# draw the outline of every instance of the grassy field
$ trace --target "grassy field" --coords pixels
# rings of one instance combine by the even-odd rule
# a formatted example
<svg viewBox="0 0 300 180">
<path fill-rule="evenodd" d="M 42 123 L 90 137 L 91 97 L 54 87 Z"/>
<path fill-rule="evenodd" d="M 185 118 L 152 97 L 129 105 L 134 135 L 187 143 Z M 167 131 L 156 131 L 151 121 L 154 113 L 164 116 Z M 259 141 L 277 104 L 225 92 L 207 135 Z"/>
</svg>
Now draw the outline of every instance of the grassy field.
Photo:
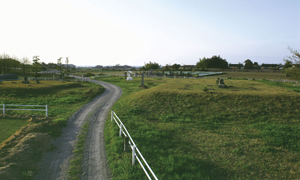
<svg viewBox="0 0 300 180">
<path fill-rule="evenodd" d="M 0 143 L 1 143 L 8 138 L 17 131 L 17 130 L 26 125 L 29 123 L 27 119 L 13 119 L 1 118 L 0 121 Z"/>
<path fill-rule="evenodd" d="M 259 80 L 260 79 L 279 80 L 292 80 L 294 79 L 290 77 L 286 77 L 284 73 L 263 72 L 234 72 L 224 71 L 224 74 L 220 75 L 213 76 L 209 76 L 209 78 L 217 77 L 224 78 L 229 78 L 227 77 L 236 78 L 240 78 L 255 79 Z M 97 70 L 97 71 L 90 70 L 89 73 L 90 72 L 96 75 L 102 75 L 100 74 L 111 75 L 124 75 L 124 72 L 126 71 L 106 71 L 108 70 L 101 71 Z M 81 76 L 86 73 L 87 73 L 87 71 L 77 71 L 75 74 L 79 76 Z M 131 71 L 133 72 L 137 72 L 139 73 L 141 71 Z"/>
<path fill-rule="evenodd" d="M 112 110 L 116 112 L 128 130 L 140 150 L 159 179 L 295 179 L 300 178 L 300 160 L 299 156 L 300 146 L 299 105 L 300 87 L 290 83 L 282 83 L 266 81 L 242 80 L 224 80 L 228 88 L 218 88 L 214 79 L 180 79 L 146 78 L 145 82 L 146 88 L 140 88 L 140 79 L 135 77 L 133 81 L 124 82 L 124 78 L 116 77 L 107 77 L 98 79 L 118 85 L 123 89 L 123 94 L 120 100 L 114 105 Z M 108 160 L 114 179 L 147 179 L 139 165 L 131 166 L 131 153 L 123 153 L 123 138 L 118 137 L 118 126 L 109 120 L 106 122 L 105 135 Z"/>
<path fill-rule="evenodd" d="M 0 178 L 5 175 L 5 179 L 12 179 L 16 177 L 19 179 L 31 179 L 38 169 L 38 162 L 41 160 L 43 153 L 51 149 L 51 136 L 56 137 L 60 135 L 63 127 L 65 126 L 67 121 L 78 109 L 98 95 L 104 92 L 104 88 L 94 83 L 80 82 L 42 81 L 38 84 L 33 81 L 29 84 L 24 84 L 19 81 L 5 81 L 0 84 L 0 104 L 12 104 L 35 105 L 48 105 L 49 112 L 48 113 L 49 117 L 45 118 L 45 112 L 33 111 L 19 111 L 7 110 L 6 115 L 2 115 L 2 110 L 0 117 L 0 126 L 1 128 L 0 139 L 2 143 L 0 143 L 0 165 L 1 169 L 0 174 Z M 11 164 L 17 164 L 17 166 L 10 167 Z M 25 150 L 29 148 L 31 150 Z"/>
</svg>

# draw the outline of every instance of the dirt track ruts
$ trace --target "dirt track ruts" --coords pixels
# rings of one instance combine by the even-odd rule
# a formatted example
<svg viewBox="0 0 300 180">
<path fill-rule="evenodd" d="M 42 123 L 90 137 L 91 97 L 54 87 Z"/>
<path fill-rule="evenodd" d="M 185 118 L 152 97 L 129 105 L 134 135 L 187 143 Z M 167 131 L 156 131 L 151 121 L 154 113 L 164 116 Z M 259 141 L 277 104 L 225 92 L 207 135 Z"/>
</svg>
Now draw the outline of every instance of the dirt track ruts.
<svg viewBox="0 0 300 180">
<path fill-rule="evenodd" d="M 63 130 L 62 135 L 56 139 L 54 144 L 55 150 L 48 153 L 43 160 L 41 167 L 35 179 L 42 180 L 63 180 L 67 179 L 66 174 L 70 164 L 70 160 L 73 155 L 74 146 L 76 143 L 76 137 L 80 132 L 81 127 L 86 121 L 90 121 L 90 125 L 85 147 L 82 168 L 82 172 L 81 179 L 91 180 L 110 179 L 111 177 L 108 166 L 105 149 L 104 138 L 104 127 L 105 121 L 110 109 L 122 94 L 122 90 L 120 87 L 107 83 L 99 81 L 87 79 L 87 81 L 99 84 L 105 88 L 105 92 L 97 97 L 92 101 L 88 103 L 81 108 L 69 119 L 68 124 Z"/>
</svg>

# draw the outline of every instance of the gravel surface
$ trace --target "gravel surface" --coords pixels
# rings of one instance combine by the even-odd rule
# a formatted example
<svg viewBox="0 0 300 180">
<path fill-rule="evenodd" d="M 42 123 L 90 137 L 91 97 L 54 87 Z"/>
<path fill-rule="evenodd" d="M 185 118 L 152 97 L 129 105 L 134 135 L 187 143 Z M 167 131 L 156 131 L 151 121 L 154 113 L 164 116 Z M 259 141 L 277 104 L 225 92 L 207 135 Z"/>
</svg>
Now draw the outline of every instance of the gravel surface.
<svg viewBox="0 0 300 180">
<path fill-rule="evenodd" d="M 65 180 L 72 156 L 73 156 L 74 145 L 76 144 L 76 137 L 80 132 L 81 127 L 86 121 L 90 121 L 90 125 L 85 147 L 82 169 L 81 179 L 86 180 L 102 180 L 111 179 L 111 177 L 108 166 L 105 149 L 104 134 L 104 127 L 105 121 L 110 109 L 122 94 L 122 90 L 117 86 L 107 83 L 86 78 L 87 81 L 99 84 L 105 88 L 105 92 L 97 97 L 92 101 L 88 103 L 81 108 L 69 119 L 68 124 L 63 130 L 62 135 L 56 139 L 54 145 L 56 148 L 54 151 L 47 153 L 46 157 L 44 158 L 39 172 L 35 179 L 42 180 Z"/>
</svg>

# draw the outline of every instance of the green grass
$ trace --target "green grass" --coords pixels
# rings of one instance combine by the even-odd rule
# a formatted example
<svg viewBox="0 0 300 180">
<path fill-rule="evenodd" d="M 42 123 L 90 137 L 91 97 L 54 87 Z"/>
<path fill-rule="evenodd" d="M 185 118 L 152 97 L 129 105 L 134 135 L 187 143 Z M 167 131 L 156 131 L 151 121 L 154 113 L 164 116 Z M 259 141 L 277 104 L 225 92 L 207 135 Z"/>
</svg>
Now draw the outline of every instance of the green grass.
<svg viewBox="0 0 300 180">
<path fill-rule="evenodd" d="M 4 82 L 0 87 L 1 94 L 0 95 L 0 104 L 14 104 L 37 105 L 48 105 L 49 113 L 48 113 L 50 117 L 56 119 L 63 118 L 67 118 L 71 116 L 75 111 L 77 109 L 86 103 L 90 101 L 97 95 L 101 94 L 105 90 L 98 85 L 92 83 L 74 82 L 45 81 L 40 81 L 40 84 L 32 83 L 28 84 L 22 84 L 19 80 L 14 82 Z M 45 115 L 45 112 L 23 111 L 6 111 L 6 114 L 12 115 L 16 115 L 25 114 L 29 115 L 33 114 L 38 115 Z"/>
<path fill-rule="evenodd" d="M 25 119 L 11 119 L 1 118 L 0 121 L 0 143 L 4 141 L 13 134 L 19 129 L 24 126 L 28 124 L 28 121 Z"/>
<path fill-rule="evenodd" d="M 15 159 L 5 159 L 6 155 L 10 153 L 10 149 L 14 147 L 26 134 L 33 133 L 43 133 L 51 135 L 55 137 L 59 136 L 68 119 L 80 108 L 85 104 L 89 102 L 104 91 L 104 88 L 97 84 L 86 82 L 71 82 L 49 81 L 40 81 L 39 84 L 31 82 L 30 84 L 24 84 L 19 81 L 8 81 L 0 83 L 0 104 L 12 104 L 35 105 L 48 105 L 48 113 L 49 117 L 45 119 L 45 112 L 31 111 L 17 111 L 7 110 L 5 116 L 1 115 L 0 116 L 1 127 L 9 127 L 11 128 L 10 132 L 5 132 L 6 134 L 1 132 L 0 137 L 4 140 L 0 145 L 0 164 L 1 166 L 12 163 L 16 163 L 19 164 L 15 168 L 11 178 L 29 176 L 23 173 L 26 172 L 32 172 L 32 178 L 38 169 L 37 166 L 42 157 L 43 150 L 35 153 L 35 157 L 31 157 L 24 155 L 21 160 Z M 7 117 L 27 117 L 23 121 L 24 124 L 11 124 L 9 120 L 3 121 L 1 120 Z M 29 125 L 19 131 L 22 126 L 26 125 L 25 121 L 34 116 L 38 118 L 33 118 Z M 24 164 L 26 158 L 33 159 L 36 161 L 31 165 Z M 5 140 L 8 136 L 10 136 L 6 141 Z M 11 136 L 15 132 L 15 136 Z M 33 153 L 27 153 L 31 155 Z"/>
<path fill-rule="evenodd" d="M 140 150 L 159 179 L 291 179 L 300 177 L 300 169 L 297 164 L 300 160 L 298 154 L 300 145 L 299 112 L 300 101 L 298 101 L 300 94 L 285 87 L 291 85 L 278 83 L 274 86 L 264 82 L 244 80 L 224 80 L 228 88 L 218 88 L 214 79 L 163 79 L 145 78 L 145 85 L 149 82 L 154 85 L 147 88 L 140 88 L 140 78 L 136 78 L 132 81 L 125 81 L 117 77 L 101 78 L 99 79 L 119 85 L 123 90 L 123 94 L 119 101 L 112 107 L 123 122 Z M 105 129 L 106 144 L 108 160 L 114 179 L 147 179 L 139 165 L 131 166 L 131 153 L 122 153 L 123 139 L 118 136 L 118 127 L 108 119 Z M 202 90 L 207 87 L 207 92 Z"/>
<path fill-rule="evenodd" d="M 85 142 L 88 133 L 89 127 L 89 122 L 87 122 L 82 126 L 81 131 L 77 138 L 78 138 L 78 141 L 73 152 L 74 153 L 74 157 L 72 158 L 70 166 L 68 172 L 68 179 L 71 180 L 79 180 L 81 175 L 82 170 L 81 166 L 84 152 Z"/>
</svg>

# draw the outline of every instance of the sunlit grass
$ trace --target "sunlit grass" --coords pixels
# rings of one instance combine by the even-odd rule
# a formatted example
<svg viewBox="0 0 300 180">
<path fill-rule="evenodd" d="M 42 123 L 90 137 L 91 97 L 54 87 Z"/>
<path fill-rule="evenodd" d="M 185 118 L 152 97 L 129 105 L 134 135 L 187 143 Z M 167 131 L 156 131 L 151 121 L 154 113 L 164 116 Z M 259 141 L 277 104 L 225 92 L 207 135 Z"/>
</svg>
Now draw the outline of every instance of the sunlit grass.
<svg viewBox="0 0 300 180">
<path fill-rule="evenodd" d="M 298 100 L 300 96 L 292 83 L 270 85 L 264 82 L 249 80 L 225 80 L 226 88 L 218 88 L 214 79 L 163 79 L 145 78 L 145 84 L 150 82 L 151 86 L 147 88 L 140 88 L 140 78 L 134 78 L 134 81 L 126 81 L 117 77 L 99 78 L 119 85 L 123 90 L 123 97 L 114 105 L 113 109 L 121 119 L 129 131 L 134 140 L 156 174 L 161 179 L 291 179 L 300 177 L 299 158 L 300 145 L 299 108 L 300 104 Z M 141 179 L 145 177 L 142 170 L 137 166 L 130 166 L 130 155 L 122 153 L 123 141 L 118 136 L 118 127 L 113 123 L 107 120 L 105 131 L 107 150 L 110 166 L 115 179 Z M 202 91 L 206 87 L 208 91 Z"/>
</svg>

